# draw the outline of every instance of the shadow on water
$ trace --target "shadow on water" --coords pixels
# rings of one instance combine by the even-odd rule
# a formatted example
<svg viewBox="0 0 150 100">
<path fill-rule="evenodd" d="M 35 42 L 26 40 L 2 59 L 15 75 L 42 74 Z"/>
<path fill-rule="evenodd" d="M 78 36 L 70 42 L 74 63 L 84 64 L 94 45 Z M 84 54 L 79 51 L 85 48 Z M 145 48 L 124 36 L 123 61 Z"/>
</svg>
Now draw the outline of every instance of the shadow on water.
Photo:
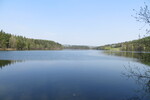
<svg viewBox="0 0 150 100">
<path fill-rule="evenodd" d="M 137 61 L 149 66 L 150 66 L 150 53 L 146 53 L 136 52 L 125 52 L 121 51 L 123 52 L 108 51 L 104 51 L 103 53 L 109 55 L 120 56 L 124 57 L 133 58 L 137 59 Z"/>
<path fill-rule="evenodd" d="M 12 64 L 14 64 L 18 62 L 23 62 L 21 61 L 9 60 L 0 60 L 0 68 L 2 69 L 4 67 L 8 66 Z"/>
</svg>

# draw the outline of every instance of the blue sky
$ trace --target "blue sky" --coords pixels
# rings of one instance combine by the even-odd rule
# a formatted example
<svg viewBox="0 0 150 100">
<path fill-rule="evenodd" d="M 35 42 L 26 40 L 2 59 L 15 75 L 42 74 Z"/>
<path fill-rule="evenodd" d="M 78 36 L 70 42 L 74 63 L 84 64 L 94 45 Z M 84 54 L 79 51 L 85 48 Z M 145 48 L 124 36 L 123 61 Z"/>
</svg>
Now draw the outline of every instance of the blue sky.
<svg viewBox="0 0 150 100">
<path fill-rule="evenodd" d="M 136 22 L 134 18 L 130 16 L 135 14 L 134 9 L 139 10 L 140 6 L 143 6 L 145 1 L 149 4 L 149 0 L 0 0 L 0 29 L 3 29 L 5 32 L 24 36 L 31 38 L 40 39 L 52 40 L 63 44 L 80 45 L 88 45 L 95 46 L 114 43 L 132 40 L 138 38 L 139 33 L 144 35 L 143 31 L 138 30 L 143 24 Z"/>
</svg>

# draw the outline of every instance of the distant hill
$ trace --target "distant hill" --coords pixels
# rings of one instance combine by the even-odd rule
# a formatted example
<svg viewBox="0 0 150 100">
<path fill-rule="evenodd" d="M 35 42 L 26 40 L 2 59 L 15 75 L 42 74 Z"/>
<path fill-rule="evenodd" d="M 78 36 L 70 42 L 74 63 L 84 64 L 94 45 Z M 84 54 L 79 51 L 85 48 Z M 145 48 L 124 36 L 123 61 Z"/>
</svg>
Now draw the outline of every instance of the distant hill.
<svg viewBox="0 0 150 100">
<path fill-rule="evenodd" d="M 64 45 L 64 49 L 75 49 L 84 50 L 91 49 L 91 47 L 82 45 Z"/>
<path fill-rule="evenodd" d="M 126 42 L 111 44 L 110 44 L 102 46 L 95 47 L 94 49 L 101 50 L 108 50 L 123 51 L 150 51 L 150 36 L 140 39 Z"/>
<path fill-rule="evenodd" d="M 28 38 L 21 36 L 16 36 L 11 34 L 5 33 L 5 32 L 1 30 L 0 33 L 0 50 L 58 50 L 63 48 L 64 47 L 60 44 L 53 41 L 47 40 L 34 39 Z"/>
</svg>

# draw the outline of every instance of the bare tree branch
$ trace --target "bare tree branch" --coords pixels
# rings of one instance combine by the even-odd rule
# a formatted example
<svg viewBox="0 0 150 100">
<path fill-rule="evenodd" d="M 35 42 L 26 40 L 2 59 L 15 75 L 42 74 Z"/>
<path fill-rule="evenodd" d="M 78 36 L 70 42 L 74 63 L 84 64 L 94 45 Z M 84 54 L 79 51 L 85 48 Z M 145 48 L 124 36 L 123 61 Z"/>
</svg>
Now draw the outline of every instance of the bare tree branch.
<svg viewBox="0 0 150 100">
<path fill-rule="evenodd" d="M 150 11 L 148 5 L 147 6 L 145 2 L 144 5 L 145 3 L 144 7 L 140 7 L 140 9 L 141 10 L 137 11 L 134 9 L 133 9 L 136 13 L 135 14 L 137 15 L 133 16 L 136 20 L 137 21 L 144 23 L 144 26 L 142 28 L 146 26 L 147 24 L 149 28 L 147 29 L 146 30 L 146 34 L 150 33 Z"/>
</svg>

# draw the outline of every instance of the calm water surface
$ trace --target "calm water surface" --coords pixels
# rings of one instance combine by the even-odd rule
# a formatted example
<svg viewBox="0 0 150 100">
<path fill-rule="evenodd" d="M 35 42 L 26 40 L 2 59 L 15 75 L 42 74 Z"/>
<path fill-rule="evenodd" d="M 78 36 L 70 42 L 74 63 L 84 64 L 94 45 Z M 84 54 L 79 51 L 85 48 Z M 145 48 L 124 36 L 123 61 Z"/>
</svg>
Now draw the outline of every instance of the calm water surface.
<svg viewBox="0 0 150 100">
<path fill-rule="evenodd" d="M 87 51 L 82 50 L 76 51 L 78 50 L 65 50 L 61 51 L 0 51 L 0 100 L 150 100 L 150 77 L 149 73 L 150 61 L 150 53 L 126 52 L 112 52 L 89 50 L 85 50 Z"/>
</svg>

